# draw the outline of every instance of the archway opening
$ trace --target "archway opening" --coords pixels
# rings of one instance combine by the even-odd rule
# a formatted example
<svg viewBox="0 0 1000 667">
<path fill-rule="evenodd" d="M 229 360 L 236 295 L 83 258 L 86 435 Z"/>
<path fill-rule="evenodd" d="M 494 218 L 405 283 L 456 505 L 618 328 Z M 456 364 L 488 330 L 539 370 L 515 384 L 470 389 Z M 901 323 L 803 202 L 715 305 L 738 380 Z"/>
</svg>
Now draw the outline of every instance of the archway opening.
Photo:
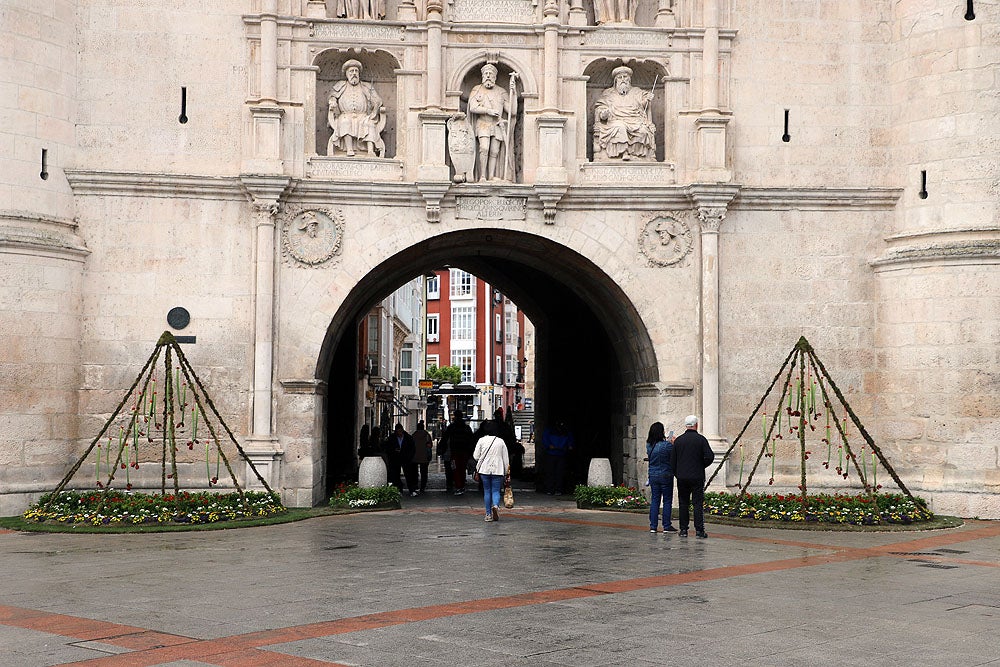
<svg viewBox="0 0 1000 667">
<path fill-rule="evenodd" d="M 618 285 L 602 269 L 582 255 L 546 238 L 511 230 L 477 229 L 444 234 L 422 241 L 377 265 L 355 286 L 331 321 L 316 369 L 316 377 L 328 383 L 325 434 L 327 490 L 356 476 L 358 440 L 364 423 L 365 383 L 363 361 L 358 357 L 360 324 L 373 306 L 414 277 L 448 266 L 460 268 L 486 281 L 514 301 L 535 327 L 534 380 L 534 418 L 537 433 L 558 419 L 568 422 L 577 443 L 565 487 L 584 482 L 591 457 L 610 458 L 616 483 L 624 480 L 629 469 L 634 472 L 635 384 L 657 380 L 656 362 L 650 338 L 636 309 Z M 538 463 L 544 465 L 544 452 L 536 451 Z"/>
</svg>

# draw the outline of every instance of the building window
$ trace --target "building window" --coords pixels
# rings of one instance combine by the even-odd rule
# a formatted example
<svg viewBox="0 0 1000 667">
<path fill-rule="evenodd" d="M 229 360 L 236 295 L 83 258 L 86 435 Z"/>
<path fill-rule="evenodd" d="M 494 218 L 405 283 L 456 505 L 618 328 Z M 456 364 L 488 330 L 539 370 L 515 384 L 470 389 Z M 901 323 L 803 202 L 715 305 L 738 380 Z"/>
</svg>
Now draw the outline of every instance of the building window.
<svg viewBox="0 0 1000 667">
<path fill-rule="evenodd" d="M 427 355 L 425 365 L 425 370 L 434 367 L 439 367 L 439 355 L 434 354 L 432 355 Z"/>
<path fill-rule="evenodd" d="M 474 306 L 463 306 L 453 305 L 451 312 L 451 340 L 456 341 L 475 341 L 475 310 Z"/>
<path fill-rule="evenodd" d="M 474 355 L 473 350 L 453 350 L 451 354 L 451 365 L 459 367 L 461 371 L 461 382 L 467 382 L 472 383 L 475 381 L 474 374 Z"/>
<path fill-rule="evenodd" d="M 455 298 L 468 297 L 473 295 L 474 281 L 475 279 L 473 275 L 460 269 L 450 269 L 450 298 Z"/>
<path fill-rule="evenodd" d="M 439 342 L 439 332 L 440 314 L 430 314 L 427 316 L 426 329 L 427 342 Z"/>
<path fill-rule="evenodd" d="M 412 387 L 414 384 L 413 361 L 413 350 L 411 344 L 405 344 L 400 354 L 399 367 L 399 381 L 402 386 Z"/>
<path fill-rule="evenodd" d="M 440 279 L 436 274 L 435 276 L 426 278 L 426 283 L 427 299 L 440 299 Z"/>
<path fill-rule="evenodd" d="M 503 365 L 502 358 L 499 354 L 495 358 L 495 376 L 497 383 L 501 380 L 503 373 Z"/>
<path fill-rule="evenodd" d="M 509 386 L 513 386 L 517 384 L 518 367 L 518 363 L 516 359 L 511 357 L 507 357 L 506 362 L 506 373 L 505 384 Z"/>
<path fill-rule="evenodd" d="M 381 350 L 380 329 L 380 317 L 378 313 L 369 314 L 367 321 L 367 342 L 366 347 L 367 365 L 367 369 L 370 374 L 378 376 L 381 375 L 380 354 Z"/>
<path fill-rule="evenodd" d="M 503 341 L 502 334 L 502 317 L 498 312 L 495 316 L 495 342 L 499 343 Z"/>
</svg>

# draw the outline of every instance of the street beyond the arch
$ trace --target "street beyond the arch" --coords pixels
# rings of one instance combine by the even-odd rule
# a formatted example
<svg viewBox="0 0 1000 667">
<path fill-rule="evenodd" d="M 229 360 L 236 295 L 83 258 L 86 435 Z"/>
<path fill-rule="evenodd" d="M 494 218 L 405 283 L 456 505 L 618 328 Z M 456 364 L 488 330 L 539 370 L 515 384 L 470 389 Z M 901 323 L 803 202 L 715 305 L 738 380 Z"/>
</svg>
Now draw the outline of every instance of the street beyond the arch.
<svg viewBox="0 0 1000 667">
<path fill-rule="evenodd" d="M 280 666 L 598 665 L 973 665 L 1000 664 L 996 635 L 1000 613 L 1000 523 L 970 520 L 957 529 L 883 533 L 787 531 L 708 524 L 708 540 L 649 533 L 645 515 L 578 510 L 570 500 L 519 489 L 516 508 L 503 512 L 499 523 L 483 523 L 480 497 L 472 490 L 460 498 L 438 490 L 403 500 L 402 510 L 322 517 L 295 523 L 239 530 L 139 535 L 79 535 L 0 532 L 0 559 L 4 564 L 0 595 L 0 666 L 29 667 L 69 664 L 89 666 Z"/>
</svg>

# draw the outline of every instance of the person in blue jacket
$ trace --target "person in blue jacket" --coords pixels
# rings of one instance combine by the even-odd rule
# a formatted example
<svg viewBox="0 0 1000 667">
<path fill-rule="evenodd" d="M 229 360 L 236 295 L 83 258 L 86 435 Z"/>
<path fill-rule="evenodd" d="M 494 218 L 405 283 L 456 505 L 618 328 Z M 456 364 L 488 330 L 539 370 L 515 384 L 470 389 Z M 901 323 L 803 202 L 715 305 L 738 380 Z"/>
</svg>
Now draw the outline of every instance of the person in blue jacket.
<svg viewBox="0 0 1000 667">
<path fill-rule="evenodd" d="M 646 443 L 651 500 L 649 517 L 651 533 L 656 533 L 662 499 L 662 517 L 663 533 L 676 532 L 676 528 L 672 525 L 673 473 L 671 462 L 671 457 L 673 446 L 672 431 L 670 436 L 665 435 L 664 426 L 661 422 L 655 422 L 650 427 Z"/>
</svg>

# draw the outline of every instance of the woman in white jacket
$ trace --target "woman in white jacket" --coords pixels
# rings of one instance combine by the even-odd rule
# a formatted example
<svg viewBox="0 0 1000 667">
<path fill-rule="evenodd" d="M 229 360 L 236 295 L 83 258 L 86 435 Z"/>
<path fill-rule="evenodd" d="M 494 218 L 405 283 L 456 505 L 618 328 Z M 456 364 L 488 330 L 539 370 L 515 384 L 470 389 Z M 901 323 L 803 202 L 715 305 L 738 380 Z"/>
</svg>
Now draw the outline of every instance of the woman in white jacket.
<svg viewBox="0 0 1000 667">
<path fill-rule="evenodd" d="M 484 435 L 477 441 L 473 457 L 477 461 L 476 470 L 482 482 L 484 491 L 485 521 L 488 522 L 500 520 L 498 508 L 501 502 L 504 485 L 509 482 L 509 456 L 507 448 L 502 438 L 497 435 L 498 429 L 491 420 L 483 423 L 482 431 Z"/>
</svg>

